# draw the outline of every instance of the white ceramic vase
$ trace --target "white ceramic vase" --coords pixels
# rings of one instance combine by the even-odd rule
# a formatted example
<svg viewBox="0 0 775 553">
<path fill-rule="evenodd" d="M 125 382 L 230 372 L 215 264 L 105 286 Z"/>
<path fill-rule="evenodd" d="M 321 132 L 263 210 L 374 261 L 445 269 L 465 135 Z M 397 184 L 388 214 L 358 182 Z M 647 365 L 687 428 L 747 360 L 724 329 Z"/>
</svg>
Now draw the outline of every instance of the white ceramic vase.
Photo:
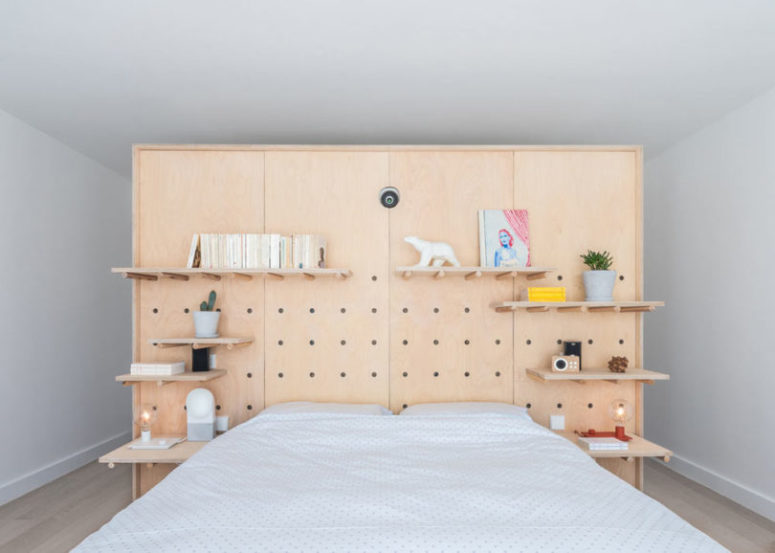
<svg viewBox="0 0 775 553">
<path fill-rule="evenodd" d="M 221 312 L 215 311 L 197 311 L 193 313 L 195 332 L 195 337 L 200 338 L 213 338 L 218 336 L 218 325 Z"/>
<path fill-rule="evenodd" d="M 608 270 L 592 270 L 583 272 L 583 278 L 586 295 L 586 301 L 599 301 L 604 302 L 613 300 L 612 295 L 616 277 L 616 271 Z"/>
</svg>

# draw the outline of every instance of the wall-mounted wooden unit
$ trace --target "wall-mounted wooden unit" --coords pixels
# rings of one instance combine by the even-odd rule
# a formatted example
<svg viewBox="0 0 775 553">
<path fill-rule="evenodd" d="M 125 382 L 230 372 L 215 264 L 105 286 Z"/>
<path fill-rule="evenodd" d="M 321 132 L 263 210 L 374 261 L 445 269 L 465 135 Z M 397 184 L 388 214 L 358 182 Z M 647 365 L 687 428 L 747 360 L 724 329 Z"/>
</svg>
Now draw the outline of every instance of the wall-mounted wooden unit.
<svg viewBox="0 0 775 553">
<path fill-rule="evenodd" d="M 641 310 L 653 307 L 642 302 L 641 152 L 638 147 L 400 146 L 136 146 L 134 153 L 133 266 L 114 270 L 131 278 L 134 289 L 134 360 L 140 362 L 176 361 L 183 350 L 152 337 L 192 336 L 192 312 L 213 288 L 222 314 L 219 331 L 225 336 L 253 336 L 252 341 L 214 349 L 227 374 L 204 382 L 181 382 L 161 387 L 154 381 L 133 384 L 134 401 L 158 404 L 160 414 L 153 433 L 185 433 L 184 397 L 196 385 L 211 389 L 223 414 L 237 425 L 258 413 L 265 405 L 294 400 L 375 402 L 398 411 L 405 405 L 431 401 L 490 400 L 529 405 L 534 420 L 547 426 L 549 414 L 565 414 L 568 428 L 609 427 L 607 404 L 620 397 L 635 403 L 637 414 L 626 430 L 636 435 L 642 433 L 642 380 L 620 379 L 620 384 L 535 381 L 526 369 L 547 366 L 563 340 L 582 340 L 584 365 L 602 367 L 612 355 L 626 355 L 634 367 L 642 367 Z M 329 270 L 183 270 L 194 232 L 230 233 L 317 233 L 327 238 Z M 498 316 L 492 306 L 511 309 L 527 282 L 541 278 L 548 285 L 566 287 L 568 298 L 583 298 L 581 253 L 589 248 L 608 249 L 618 273 L 613 306 L 551 304 L 539 317 L 517 306 L 513 317 Z M 523 208 L 529 211 L 532 268 L 515 271 L 479 267 L 478 209 Z M 408 235 L 451 243 L 463 267 L 417 269 L 417 251 L 402 239 Z M 135 494 L 142 494 L 171 470 L 167 465 L 135 468 Z M 641 483 L 641 464 L 613 460 L 611 468 L 635 486 Z M 384 209 L 377 196 L 386 185 L 399 188 L 402 201 L 393 209 Z M 576 316 L 562 311 L 589 311 L 589 307 L 636 309 L 631 317 L 591 312 Z M 183 345 L 213 346 L 202 340 L 188 339 Z"/>
<path fill-rule="evenodd" d="M 656 307 L 664 306 L 664 302 L 658 301 L 613 301 L 609 302 L 589 301 L 547 302 L 515 301 L 508 301 L 492 304 L 496 312 L 511 312 L 522 310 L 529 312 L 545 312 L 554 311 L 559 313 L 582 312 L 614 312 L 618 313 L 641 312 L 649 312 L 654 311 Z"/>
<path fill-rule="evenodd" d="M 116 376 L 115 380 L 127 385 L 143 382 L 155 382 L 160 386 L 168 383 L 177 382 L 196 382 L 198 383 L 207 382 L 226 375 L 226 370 L 222 369 L 211 369 L 207 371 L 192 372 L 188 371 L 172 375 L 135 375 L 128 373 Z"/>
<path fill-rule="evenodd" d="M 189 346 L 195 349 L 203 349 L 223 346 L 229 350 L 239 347 L 244 347 L 249 345 L 255 340 L 251 337 L 226 337 L 208 338 L 186 337 L 178 337 L 176 338 L 149 338 L 148 342 L 154 346 L 161 348 L 168 348 Z"/>
<path fill-rule="evenodd" d="M 547 274 L 555 270 L 554 268 L 534 267 L 516 268 L 509 270 L 499 267 L 480 267 L 476 266 L 466 267 L 454 267 L 450 266 L 434 267 L 400 266 L 402 267 L 396 267 L 395 272 L 399 274 L 406 279 L 412 278 L 414 276 L 432 276 L 436 278 L 444 278 L 445 276 L 458 277 L 462 277 L 466 280 L 470 280 L 483 277 L 494 277 L 499 280 L 503 279 L 523 277 L 527 280 L 536 280 L 546 278 Z"/>
<path fill-rule="evenodd" d="M 669 375 L 664 373 L 636 368 L 628 368 L 626 372 L 622 373 L 613 372 L 607 369 L 593 368 L 585 368 L 579 372 L 555 372 L 548 368 L 535 369 L 527 367 L 526 372 L 530 377 L 543 382 L 561 382 L 570 381 L 582 384 L 589 382 L 610 382 L 615 383 L 631 381 L 643 383 L 652 384 L 658 380 L 669 380 Z"/>
<path fill-rule="evenodd" d="M 192 277 L 200 277 L 205 279 L 217 281 L 224 277 L 251 281 L 253 277 L 262 278 L 271 278 L 277 280 L 282 280 L 287 277 L 301 277 L 308 280 L 314 280 L 318 278 L 332 277 L 340 279 L 346 279 L 353 275 L 349 269 L 326 268 L 317 268 L 295 269 L 291 268 L 255 269 L 202 269 L 198 268 L 162 267 L 149 268 L 141 267 L 124 267 L 122 268 L 113 268 L 111 272 L 121 274 L 124 278 L 153 281 L 164 279 L 187 281 Z"/>
</svg>

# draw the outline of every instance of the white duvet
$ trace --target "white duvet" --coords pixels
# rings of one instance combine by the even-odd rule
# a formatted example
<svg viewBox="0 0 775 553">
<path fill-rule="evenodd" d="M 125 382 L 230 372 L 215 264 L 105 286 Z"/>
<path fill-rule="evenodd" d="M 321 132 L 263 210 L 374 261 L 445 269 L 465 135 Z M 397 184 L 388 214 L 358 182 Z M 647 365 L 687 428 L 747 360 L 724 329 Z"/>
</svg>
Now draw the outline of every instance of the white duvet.
<svg viewBox="0 0 775 553">
<path fill-rule="evenodd" d="M 727 551 L 721 546 L 642 493 L 606 471 L 573 444 L 526 419 L 502 416 L 429 417 L 310 415 L 258 416 L 213 441 L 75 549 L 79 552 L 387 552 L 513 552 L 678 553 Z"/>
</svg>

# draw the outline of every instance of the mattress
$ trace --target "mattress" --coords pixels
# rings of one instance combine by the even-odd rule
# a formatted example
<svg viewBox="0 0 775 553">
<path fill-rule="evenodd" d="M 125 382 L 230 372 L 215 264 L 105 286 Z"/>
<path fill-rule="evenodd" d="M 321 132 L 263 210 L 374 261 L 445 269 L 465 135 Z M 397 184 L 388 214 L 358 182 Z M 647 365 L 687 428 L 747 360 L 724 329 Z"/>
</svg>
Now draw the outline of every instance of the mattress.
<svg viewBox="0 0 775 553">
<path fill-rule="evenodd" d="M 507 552 L 684 553 L 728 551 L 658 503 L 600 467 L 573 444 L 526 418 L 490 415 L 442 417 L 303 415 L 258 416 L 214 440 L 73 550 L 77 552 L 339 552 L 372 551 L 409 552 Z"/>
</svg>

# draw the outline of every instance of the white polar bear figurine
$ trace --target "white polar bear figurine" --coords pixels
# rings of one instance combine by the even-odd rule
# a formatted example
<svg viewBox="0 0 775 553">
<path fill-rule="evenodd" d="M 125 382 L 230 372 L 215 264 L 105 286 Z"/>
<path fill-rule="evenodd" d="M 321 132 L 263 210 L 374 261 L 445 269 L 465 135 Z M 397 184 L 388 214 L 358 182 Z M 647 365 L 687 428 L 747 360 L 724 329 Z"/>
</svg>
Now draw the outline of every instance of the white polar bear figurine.
<svg viewBox="0 0 775 553">
<path fill-rule="evenodd" d="M 419 267 L 427 267 L 432 263 L 432 267 L 439 267 L 443 266 L 445 262 L 453 266 L 460 267 L 460 264 L 456 257 L 452 247 L 448 244 L 443 242 L 434 242 L 426 241 L 414 236 L 409 236 L 404 238 L 405 241 L 415 247 L 420 253 L 420 261 L 414 266 Z"/>
</svg>

